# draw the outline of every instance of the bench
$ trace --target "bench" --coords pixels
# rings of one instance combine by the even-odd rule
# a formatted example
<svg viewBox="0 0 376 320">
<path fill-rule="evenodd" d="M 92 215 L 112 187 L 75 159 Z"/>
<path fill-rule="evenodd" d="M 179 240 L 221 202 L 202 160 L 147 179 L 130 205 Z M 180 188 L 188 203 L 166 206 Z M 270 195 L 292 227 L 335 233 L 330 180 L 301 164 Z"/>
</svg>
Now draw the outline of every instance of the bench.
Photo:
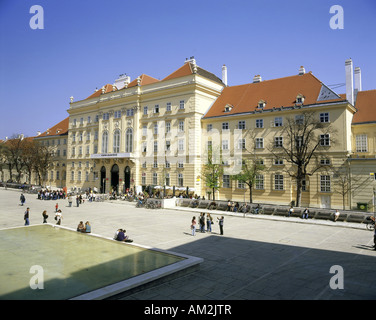
<svg viewBox="0 0 376 320">
<path fill-rule="evenodd" d="M 365 220 L 365 216 L 362 214 L 350 214 L 347 216 L 348 217 L 342 220 L 346 220 L 348 222 L 354 222 L 361 223 Z M 340 220 L 342 214 L 340 214 L 340 216 L 338 220 Z"/>
<path fill-rule="evenodd" d="M 287 216 L 288 214 L 288 209 L 282 208 L 278 208 L 274 211 L 273 215 L 283 216 Z M 265 214 L 265 209 L 264 212 Z"/>
<path fill-rule="evenodd" d="M 328 220 L 333 219 L 332 214 L 331 212 L 325 211 L 319 211 L 315 214 L 314 218 L 317 219 L 321 219 Z"/>
<path fill-rule="evenodd" d="M 263 211 L 262 213 L 264 214 L 271 215 L 273 214 L 275 209 L 272 207 L 263 207 L 263 209 L 262 207 Z"/>
</svg>

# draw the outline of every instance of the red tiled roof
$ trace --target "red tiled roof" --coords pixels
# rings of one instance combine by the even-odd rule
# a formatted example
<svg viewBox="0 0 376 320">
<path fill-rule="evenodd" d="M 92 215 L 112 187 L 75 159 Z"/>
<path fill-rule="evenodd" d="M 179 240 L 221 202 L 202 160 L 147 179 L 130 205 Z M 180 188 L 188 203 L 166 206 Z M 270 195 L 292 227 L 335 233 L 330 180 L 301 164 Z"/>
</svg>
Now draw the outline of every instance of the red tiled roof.
<svg viewBox="0 0 376 320">
<path fill-rule="evenodd" d="M 67 134 L 69 126 L 69 117 L 68 117 L 63 120 L 49 129 L 39 135 L 33 138 L 47 137 L 52 136 L 62 135 Z"/>
<path fill-rule="evenodd" d="M 319 103 L 319 95 L 323 87 L 323 83 L 310 73 L 301 75 L 297 75 L 276 79 L 236 86 L 229 87 L 225 87 L 220 95 L 206 114 L 204 118 L 255 111 L 258 105 L 261 100 L 265 101 L 265 105 L 264 110 L 276 108 L 294 106 L 298 95 L 300 94 L 304 96 L 304 105 L 310 105 Z M 332 99 L 324 101 L 326 102 L 344 101 L 344 99 L 331 92 Z M 225 108 L 227 105 L 232 106 L 231 111 L 225 113 Z M 330 89 L 324 86 L 328 91 Z"/>
<path fill-rule="evenodd" d="M 140 84 L 141 86 L 150 84 L 161 81 L 157 79 L 152 77 L 145 74 L 142 74 L 142 75 L 138 77 L 141 79 Z M 133 87 L 137 85 L 137 78 L 136 78 L 128 84 L 128 88 L 131 87 Z"/>
<path fill-rule="evenodd" d="M 184 65 L 172 73 L 170 74 L 161 81 L 163 81 L 173 79 L 180 77 L 181 77 L 192 74 L 193 72 L 190 63 L 185 63 Z"/>
<path fill-rule="evenodd" d="M 93 93 L 93 94 L 86 98 L 87 99 L 93 98 L 95 97 L 99 97 L 102 93 L 102 88 L 97 90 Z M 106 84 L 104 87 L 105 91 L 104 93 L 112 92 L 114 87 L 114 86 L 110 84 Z M 117 90 L 116 88 L 115 86 L 115 90 Z"/>
<path fill-rule="evenodd" d="M 354 114 L 352 123 L 355 124 L 374 122 L 376 122 L 376 90 L 370 90 L 366 91 L 359 91 L 357 95 L 355 106 L 358 111 Z"/>
</svg>

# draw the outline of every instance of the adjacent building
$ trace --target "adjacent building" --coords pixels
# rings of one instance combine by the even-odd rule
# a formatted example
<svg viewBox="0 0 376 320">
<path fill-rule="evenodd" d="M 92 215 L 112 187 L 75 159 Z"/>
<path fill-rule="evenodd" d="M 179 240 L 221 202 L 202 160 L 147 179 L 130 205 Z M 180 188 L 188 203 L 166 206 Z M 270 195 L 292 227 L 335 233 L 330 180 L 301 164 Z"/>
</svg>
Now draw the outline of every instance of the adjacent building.
<svg viewBox="0 0 376 320">
<path fill-rule="evenodd" d="M 362 91 L 360 68 L 355 68 L 354 73 L 351 59 L 346 61 L 346 94 L 338 94 L 301 66 L 294 75 L 277 79 L 265 80 L 258 74 L 247 85 L 227 86 L 227 66 L 222 66 L 222 79 L 197 65 L 192 56 L 180 67 L 161 80 L 142 74 L 131 81 L 130 76 L 122 75 L 111 84 L 106 84 L 85 99 L 75 102 L 73 96 L 68 110 L 69 117 L 35 138 L 42 143 L 55 146 L 56 159 L 46 178 L 47 184 L 53 187 L 66 187 L 70 190 L 82 191 L 90 188 L 102 193 L 113 191 L 122 192 L 132 188 L 137 192 L 151 186 L 170 194 L 188 193 L 208 197 L 212 190 L 206 186 L 203 172 L 209 147 L 219 151 L 219 161 L 224 170 L 219 180 L 220 186 L 214 198 L 223 200 L 248 201 L 248 186 L 232 177 L 247 159 L 253 159 L 265 167 L 257 176 L 254 186 L 253 198 L 254 202 L 287 204 L 294 203 L 297 191 L 296 180 L 290 174 L 296 169 L 283 155 L 283 148 L 292 143 L 303 144 L 303 141 L 290 141 L 287 129 L 293 123 L 300 123 L 306 115 L 313 114 L 320 128 L 315 131 L 315 138 L 319 143 L 307 169 L 309 173 L 302 182 L 301 205 L 314 207 L 349 208 L 364 206 L 369 210 L 373 210 L 376 170 L 375 146 L 376 102 L 376 90 Z"/>
</svg>

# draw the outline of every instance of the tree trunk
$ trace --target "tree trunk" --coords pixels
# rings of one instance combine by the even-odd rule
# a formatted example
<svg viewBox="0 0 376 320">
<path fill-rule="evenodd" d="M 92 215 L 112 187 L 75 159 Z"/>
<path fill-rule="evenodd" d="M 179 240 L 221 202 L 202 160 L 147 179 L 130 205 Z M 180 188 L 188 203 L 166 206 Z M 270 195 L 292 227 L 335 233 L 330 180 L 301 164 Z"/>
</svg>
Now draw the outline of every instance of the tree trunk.
<svg viewBox="0 0 376 320">
<path fill-rule="evenodd" d="M 250 202 L 252 205 L 253 201 L 253 196 L 252 198 L 253 190 L 252 186 L 253 185 L 249 186 L 250 196 Z"/>
<path fill-rule="evenodd" d="M 300 207 L 301 203 L 302 184 L 302 178 L 298 178 L 296 179 L 297 185 L 297 191 L 296 198 L 296 202 L 295 206 L 298 207 Z"/>
</svg>

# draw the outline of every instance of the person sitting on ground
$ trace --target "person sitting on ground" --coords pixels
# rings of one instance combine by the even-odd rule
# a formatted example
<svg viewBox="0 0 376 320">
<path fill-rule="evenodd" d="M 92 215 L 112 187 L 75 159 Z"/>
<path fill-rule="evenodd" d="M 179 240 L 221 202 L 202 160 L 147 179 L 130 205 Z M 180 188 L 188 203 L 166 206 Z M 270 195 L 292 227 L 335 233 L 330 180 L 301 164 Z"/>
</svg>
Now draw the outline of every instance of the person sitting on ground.
<svg viewBox="0 0 376 320">
<path fill-rule="evenodd" d="M 86 220 L 85 224 L 85 228 L 84 232 L 87 233 L 91 233 L 91 226 L 88 220 L 87 222 Z"/>
<path fill-rule="evenodd" d="M 85 224 L 84 226 L 83 221 L 80 221 L 80 222 L 77 227 L 77 231 L 80 232 L 85 232 Z"/>
<path fill-rule="evenodd" d="M 129 237 L 125 235 L 126 230 L 122 229 L 119 229 L 119 232 L 118 232 L 116 240 L 118 241 L 125 242 L 133 242 L 133 240 L 129 239 Z"/>
</svg>

